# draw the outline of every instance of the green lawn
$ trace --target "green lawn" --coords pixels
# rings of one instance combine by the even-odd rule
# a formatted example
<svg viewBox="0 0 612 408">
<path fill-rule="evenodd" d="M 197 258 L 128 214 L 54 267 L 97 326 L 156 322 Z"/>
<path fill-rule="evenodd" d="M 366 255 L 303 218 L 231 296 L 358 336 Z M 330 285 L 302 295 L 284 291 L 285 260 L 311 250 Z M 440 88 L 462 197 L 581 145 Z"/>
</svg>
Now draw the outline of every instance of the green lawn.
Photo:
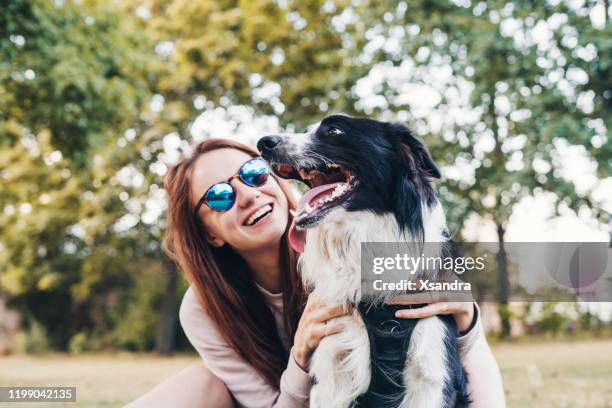
<svg viewBox="0 0 612 408">
<path fill-rule="evenodd" d="M 574 407 L 579 408 L 612 407 L 612 340 L 591 340 L 571 342 L 525 342 L 513 344 L 497 344 L 492 347 L 501 367 L 509 407 Z M 51 355 L 40 357 L 18 356 L 0 357 L 0 385 L 72 385 L 77 387 L 77 407 L 117 407 L 129 401 L 188 365 L 199 362 L 198 357 L 192 355 L 161 358 L 152 355 L 118 354 L 79 356 Z M 75 404 L 16 404 L 0 403 L 0 407 L 22 408 L 48 406 L 75 406 Z"/>
<path fill-rule="evenodd" d="M 523 343 L 517 344 L 496 344 L 493 350 L 501 369 L 509 407 L 533 408 L 538 407 L 566 407 L 587 408 L 612 407 L 612 340 L 591 340 L 593 341 Z"/>
</svg>

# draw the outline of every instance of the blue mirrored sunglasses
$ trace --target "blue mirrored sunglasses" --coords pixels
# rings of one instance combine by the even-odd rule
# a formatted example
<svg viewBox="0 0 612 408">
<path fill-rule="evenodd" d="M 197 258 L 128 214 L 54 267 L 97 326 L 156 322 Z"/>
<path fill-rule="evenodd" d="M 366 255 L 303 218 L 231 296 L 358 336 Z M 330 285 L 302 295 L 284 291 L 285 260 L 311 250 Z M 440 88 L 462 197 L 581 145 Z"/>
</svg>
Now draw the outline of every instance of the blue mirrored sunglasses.
<svg viewBox="0 0 612 408">
<path fill-rule="evenodd" d="M 236 197 L 236 193 L 230 182 L 237 177 L 245 184 L 252 187 L 260 187 L 266 183 L 270 174 L 270 170 L 266 161 L 260 157 L 256 157 L 245 162 L 239 169 L 238 173 L 232 176 L 226 181 L 220 182 L 213 185 L 205 192 L 196 205 L 195 210 L 196 216 L 203 203 L 213 210 L 222 212 L 231 209 L 235 202 Z"/>
</svg>

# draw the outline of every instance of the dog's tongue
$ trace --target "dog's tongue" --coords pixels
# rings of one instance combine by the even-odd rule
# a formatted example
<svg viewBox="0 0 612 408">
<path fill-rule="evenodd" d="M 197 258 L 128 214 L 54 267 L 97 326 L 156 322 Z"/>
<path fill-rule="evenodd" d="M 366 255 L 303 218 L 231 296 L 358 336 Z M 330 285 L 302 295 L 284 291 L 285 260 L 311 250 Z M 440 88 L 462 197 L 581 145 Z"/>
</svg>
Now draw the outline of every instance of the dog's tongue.
<svg viewBox="0 0 612 408">
<path fill-rule="evenodd" d="M 302 197 L 299 201 L 296 209 L 298 213 L 301 213 L 304 209 L 307 203 L 312 207 L 314 207 L 313 202 L 315 202 L 323 196 L 330 194 L 342 182 L 335 182 L 337 183 L 326 184 L 312 188 L 306 193 Z M 305 239 L 305 231 L 296 229 L 298 228 L 293 220 L 289 232 L 289 243 L 296 252 L 301 253 L 304 251 Z"/>
<path fill-rule="evenodd" d="M 299 253 L 303 253 L 305 244 L 305 231 L 298 230 L 296 226 L 295 221 L 292 221 L 290 228 L 288 237 L 290 245 L 295 251 Z"/>
</svg>

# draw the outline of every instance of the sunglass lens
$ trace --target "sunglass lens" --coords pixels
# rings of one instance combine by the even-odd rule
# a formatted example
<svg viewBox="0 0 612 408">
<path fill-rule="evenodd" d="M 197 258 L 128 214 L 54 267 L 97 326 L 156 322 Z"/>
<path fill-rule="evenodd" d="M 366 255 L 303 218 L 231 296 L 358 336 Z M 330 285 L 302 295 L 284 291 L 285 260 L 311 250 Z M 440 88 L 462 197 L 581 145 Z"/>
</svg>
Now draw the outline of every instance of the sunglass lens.
<svg viewBox="0 0 612 408">
<path fill-rule="evenodd" d="M 219 183 L 212 186 L 207 192 L 205 198 L 206 204 L 212 209 L 218 211 L 226 211 L 230 209 L 234 203 L 235 199 L 235 193 L 232 187 L 227 183 Z"/>
<path fill-rule="evenodd" d="M 257 187 L 261 186 L 266 183 L 269 176 L 269 168 L 267 164 L 264 160 L 260 158 L 256 158 L 245 163 L 240 170 L 240 177 L 246 184 Z"/>
</svg>

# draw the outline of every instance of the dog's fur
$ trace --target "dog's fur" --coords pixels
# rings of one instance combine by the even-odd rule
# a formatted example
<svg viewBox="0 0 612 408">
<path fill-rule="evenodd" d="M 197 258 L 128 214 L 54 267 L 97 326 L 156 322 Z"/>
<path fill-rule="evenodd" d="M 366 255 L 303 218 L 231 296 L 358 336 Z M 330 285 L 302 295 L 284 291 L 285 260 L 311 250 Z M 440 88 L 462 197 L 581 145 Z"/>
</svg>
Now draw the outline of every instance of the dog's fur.
<svg viewBox="0 0 612 408">
<path fill-rule="evenodd" d="M 317 169 L 328 163 L 338 164 L 353 174 L 357 182 L 344 201 L 301 226 L 306 234 L 305 247 L 299 261 L 301 278 L 327 306 L 356 305 L 361 301 L 361 242 L 447 242 L 448 235 L 444 213 L 430 182 L 430 178 L 439 178 L 440 174 L 424 145 L 404 126 L 342 115 L 333 115 L 312 126 L 305 133 L 267 136 L 258 143 L 263 157 L 272 163 L 288 164 L 296 168 Z M 465 373 L 459 362 L 454 332 L 436 316 L 419 320 L 410 339 L 403 374 L 403 392 L 392 406 L 407 407 L 459 407 L 467 405 Z M 323 338 L 312 357 L 309 371 L 315 380 L 311 393 L 311 407 L 349 407 L 368 390 L 371 381 L 370 350 L 367 330 L 360 314 L 356 310 L 350 315 L 337 318 L 346 327 L 340 333 Z"/>
</svg>

